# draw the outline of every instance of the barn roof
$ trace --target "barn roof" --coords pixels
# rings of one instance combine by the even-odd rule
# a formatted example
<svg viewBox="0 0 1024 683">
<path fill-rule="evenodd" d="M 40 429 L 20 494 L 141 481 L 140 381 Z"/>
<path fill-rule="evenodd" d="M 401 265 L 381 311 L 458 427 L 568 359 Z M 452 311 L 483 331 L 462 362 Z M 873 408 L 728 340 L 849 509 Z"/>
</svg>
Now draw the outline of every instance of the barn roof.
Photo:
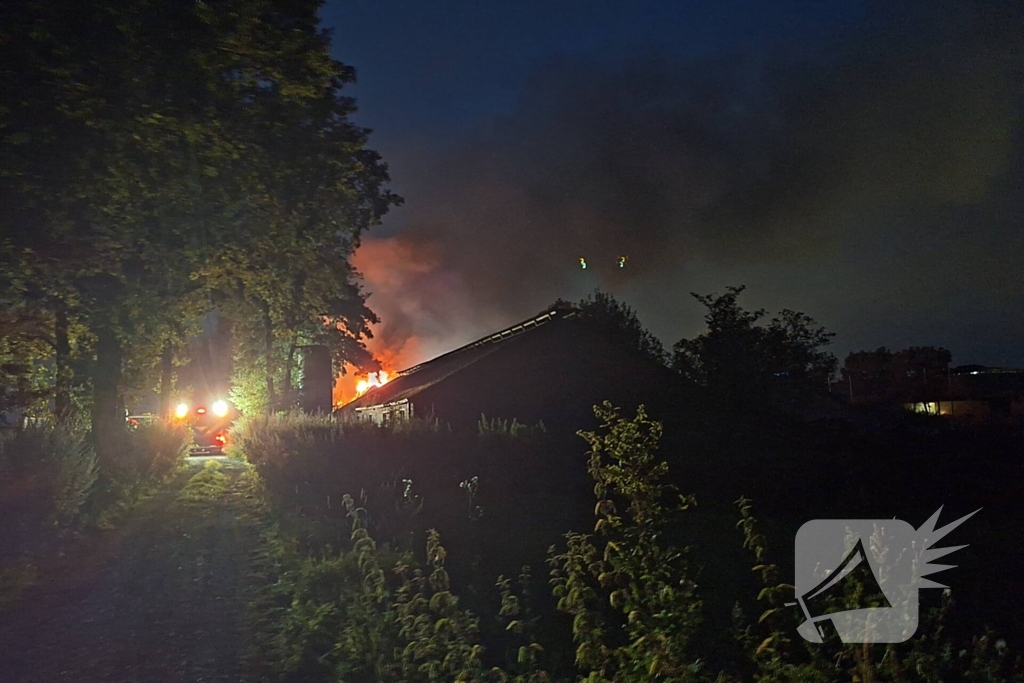
<svg viewBox="0 0 1024 683">
<path fill-rule="evenodd" d="M 571 304 L 552 307 L 515 325 L 489 335 L 430 360 L 400 371 L 384 385 L 375 387 L 338 409 L 345 413 L 362 408 L 410 399 L 419 393 L 497 351 L 509 340 L 528 334 L 544 325 L 576 316 L 579 311 Z"/>
</svg>

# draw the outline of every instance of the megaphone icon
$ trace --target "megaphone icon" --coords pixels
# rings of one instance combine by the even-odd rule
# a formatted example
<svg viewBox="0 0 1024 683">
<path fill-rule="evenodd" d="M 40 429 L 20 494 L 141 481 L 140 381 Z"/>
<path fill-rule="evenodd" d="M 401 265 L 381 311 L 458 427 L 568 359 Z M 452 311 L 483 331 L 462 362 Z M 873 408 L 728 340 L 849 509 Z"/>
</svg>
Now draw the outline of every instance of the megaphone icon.
<svg viewBox="0 0 1024 683">
<path fill-rule="evenodd" d="M 936 547 L 937 542 L 977 512 L 965 516 L 940 528 L 936 528 L 941 507 L 919 529 L 900 519 L 811 520 L 802 525 L 796 536 L 795 590 L 797 601 L 805 619 L 798 627 L 799 635 L 809 642 L 819 643 L 836 634 L 843 643 L 904 643 L 916 633 L 919 621 L 919 589 L 945 587 L 928 579 L 928 575 L 951 568 L 934 561 L 963 547 Z M 820 569 L 835 566 L 823 579 Z"/>
<path fill-rule="evenodd" d="M 871 608 L 891 608 L 891 604 L 885 595 L 871 566 L 863 545 L 863 539 L 858 539 L 855 545 L 839 564 L 825 579 L 798 598 L 798 603 L 802 610 L 807 621 L 811 622 L 823 641 L 836 632 L 835 626 L 830 615 L 840 612 Z M 840 600 L 851 594 L 856 594 L 860 604 L 850 606 Z"/>
</svg>

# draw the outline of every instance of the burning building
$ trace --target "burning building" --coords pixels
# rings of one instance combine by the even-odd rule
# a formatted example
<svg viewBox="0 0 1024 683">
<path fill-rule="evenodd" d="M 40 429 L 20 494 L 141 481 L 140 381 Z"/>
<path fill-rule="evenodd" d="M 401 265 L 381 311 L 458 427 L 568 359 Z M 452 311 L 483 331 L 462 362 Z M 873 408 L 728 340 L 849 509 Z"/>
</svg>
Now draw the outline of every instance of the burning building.
<svg viewBox="0 0 1024 683">
<path fill-rule="evenodd" d="M 587 322 L 571 304 L 550 308 L 537 315 L 423 363 L 391 375 L 385 383 L 372 387 L 338 410 L 340 418 L 385 424 L 414 417 L 434 417 L 456 429 L 475 429 L 481 416 L 577 428 L 589 422 L 594 404 L 607 400 L 624 407 L 651 402 L 672 383 L 672 373 Z"/>
</svg>

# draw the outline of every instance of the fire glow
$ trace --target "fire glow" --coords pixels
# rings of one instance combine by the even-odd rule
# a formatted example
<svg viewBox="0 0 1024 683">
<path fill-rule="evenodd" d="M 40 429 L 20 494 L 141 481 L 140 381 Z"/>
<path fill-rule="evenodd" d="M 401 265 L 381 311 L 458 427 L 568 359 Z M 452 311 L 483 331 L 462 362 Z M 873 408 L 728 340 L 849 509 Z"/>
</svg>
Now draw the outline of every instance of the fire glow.
<svg viewBox="0 0 1024 683">
<path fill-rule="evenodd" d="M 374 373 L 368 373 L 365 379 L 359 380 L 356 385 L 356 395 L 360 396 L 373 387 L 382 386 L 388 382 L 390 378 L 387 371 L 382 370 Z"/>
<path fill-rule="evenodd" d="M 452 303 L 452 294 L 446 289 L 442 278 L 439 292 L 434 273 L 438 268 L 440 255 L 436 246 L 393 237 L 365 239 L 352 256 L 351 263 L 361 275 L 373 297 L 372 306 L 381 317 L 390 321 L 391 325 L 371 324 L 373 334 L 360 338 L 382 371 L 366 374 L 353 364 L 346 365 L 345 372 L 336 377 L 333 393 L 334 405 L 339 408 L 377 386 L 381 386 L 396 376 L 396 371 L 422 361 L 428 357 L 420 347 L 417 331 L 424 313 L 420 298 L 448 302 L 447 306 L 459 309 L 458 302 Z M 415 292 L 418 298 L 410 299 L 410 292 Z"/>
</svg>

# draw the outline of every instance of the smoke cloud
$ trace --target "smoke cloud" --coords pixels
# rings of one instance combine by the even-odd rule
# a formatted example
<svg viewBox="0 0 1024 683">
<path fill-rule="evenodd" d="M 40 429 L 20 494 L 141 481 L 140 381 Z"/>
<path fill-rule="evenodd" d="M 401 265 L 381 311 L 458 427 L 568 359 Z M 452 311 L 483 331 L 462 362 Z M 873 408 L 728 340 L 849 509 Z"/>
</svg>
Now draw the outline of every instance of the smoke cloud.
<svg viewBox="0 0 1024 683">
<path fill-rule="evenodd" d="M 749 284 L 751 306 L 800 308 L 839 333 L 839 356 L 852 348 L 908 344 L 942 344 L 982 362 L 1024 362 L 1003 340 L 1024 334 L 1018 259 L 1024 248 L 1020 222 L 1024 176 L 1020 114 L 1024 97 L 1024 23 L 1013 3 L 891 3 L 872 13 L 866 25 L 827 42 L 818 52 L 696 61 L 649 54 L 621 64 L 588 57 L 560 57 L 539 65 L 524 86 L 516 110 L 453 139 L 430 141 L 413 153 L 392 155 L 389 161 L 408 204 L 388 219 L 384 235 L 367 237 L 355 258 L 382 324 L 370 348 L 391 355 L 388 364 L 412 364 L 536 312 L 559 297 L 575 299 L 600 286 L 637 307 L 643 318 L 668 344 L 699 331 L 703 321 L 688 292 L 722 291 L 726 284 Z M 987 326 L 988 340 L 974 333 L 979 324 Z"/>
</svg>

